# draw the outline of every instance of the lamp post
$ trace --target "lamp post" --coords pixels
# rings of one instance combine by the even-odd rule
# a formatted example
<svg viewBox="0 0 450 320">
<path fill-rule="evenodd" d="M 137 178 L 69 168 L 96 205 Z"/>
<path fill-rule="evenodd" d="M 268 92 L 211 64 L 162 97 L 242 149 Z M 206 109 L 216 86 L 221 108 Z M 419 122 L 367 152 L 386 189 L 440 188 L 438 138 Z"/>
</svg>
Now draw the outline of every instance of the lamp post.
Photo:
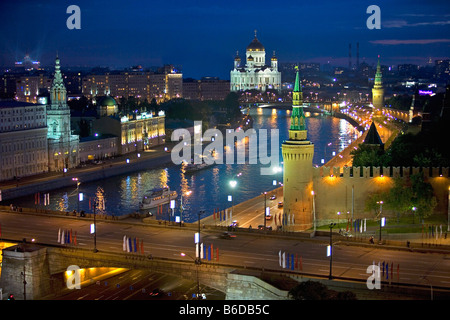
<svg viewBox="0 0 450 320">
<path fill-rule="evenodd" d="M 267 194 L 267 192 L 264 192 L 264 208 L 263 212 L 264 226 L 264 230 L 266 230 L 266 214 L 267 202 L 266 198 Z"/>
<path fill-rule="evenodd" d="M 330 231 L 330 243 L 329 247 L 330 261 L 330 265 L 329 278 L 331 281 L 332 277 L 332 245 L 332 230 L 336 225 L 336 223 L 332 223 L 329 225 Z"/>
<path fill-rule="evenodd" d="M 340 220 L 339 220 L 341 212 L 337 212 L 338 218 L 338 227 L 340 231 Z"/>
<path fill-rule="evenodd" d="M 187 254 L 183 252 L 180 255 L 184 257 L 185 256 L 187 256 L 193 260 L 196 265 L 196 269 L 197 291 L 197 299 L 201 298 L 200 297 L 200 293 L 199 278 L 199 265 L 198 261 L 188 254 Z"/>
<path fill-rule="evenodd" d="M 96 205 L 95 200 L 93 205 L 94 217 L 94 248 L 93 252 L 95 253 L 99 251 L 97 249 L 96 246 L 96 232 L 97 234 L 96 225 Z"/>
<path fill-rule="evenodd" d="M 201 244 L 200 237 L 200 229 L 201 231 L 200 224 L 200 216 L 206 211 L 204 210 L 200 210 L 198 214 L 198 231 L 197 248 L 198 256 L 196 262 L 197 264 L 201 264 L 201 259 L 200 242 Z"/>
<path fill-rule="evenodd" d="M 379 242 L 381 245 L 381 237 L 382 221 L 382 207 L 383 201 L 378 201 L 377 204 L 380 204 L 380 221 L 379 236 Z"/>
<path fill-rule="evenodd" d="M 231 194 L 232 206 L 231 211 L 232 215 L 234 214 L 233 210 L 234 204 L 234 188 L 236 187 L 237 183 L 237 181 L 235 180 L 231 180 L 229 183 L 232 189 L 232 196 Z"/>
<path fill-rule="evenodd" d="M 76 181 L 77 185 L 77 212 L 80 212 L 80 197 L 79 186 L 81 183 L 78 178 L 72 178 L 73 181 Z"/>
<path fill-rule="evenodd" d="M 313 191 L 311 191 L 313 206 L 313 221 L 314 235 L 316 231 L 316 220 L 315 203 L 315 192 Z"/>
</svg>

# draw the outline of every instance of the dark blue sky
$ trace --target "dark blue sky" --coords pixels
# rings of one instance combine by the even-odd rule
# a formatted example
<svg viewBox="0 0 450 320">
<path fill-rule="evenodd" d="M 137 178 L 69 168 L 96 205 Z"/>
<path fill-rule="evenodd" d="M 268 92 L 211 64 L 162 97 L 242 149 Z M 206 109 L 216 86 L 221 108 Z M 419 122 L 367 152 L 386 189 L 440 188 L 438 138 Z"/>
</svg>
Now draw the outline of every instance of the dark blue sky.
<svg viewBox="0 0 450 320">
<path fill-rule="evenodd" d="M 1 0 L 0 5 L 0 66 L 12 66 L 16 59 L 22 59 L 27 51 L 33 59 L 40 60 L 43 65 L 52 64 L 57 51 L 63 66 L 108 66 L 114 68 L 121 68 L 139 64 L 146 67 L 169 63 L 182 66 L 184 77 L 218 76 L 227 80 L 237 49 L 243 57 L 246 47 L 254 37 L 254 29 L 258 30 L 258 38 L 265 47 L 269 59 L 274 49 L 280 62 L 310 61 L 348 66 L 348 46 L 352 43 L 352 60 L 356 63 L 356 42 L 360 44 L 360 62 L 374 63 L 379 53 L 384 64 L 414 63 L 424 65 L 427 59 L 448 58 L 450 54 L 450 1 L 414 1 L 309 1 L 225 0 L 107 1 L 64 0 L 46 1 L 9 1 Z M 66 27 L 67 7 L 74 4 L 81 8 L 81 30 L 70 30 Z M 381 30 L 369 30 L 366 26 L 366 21 L 370 15 L 366 13 L 367 6 L 377 4 L 381 10 Z"/>
</svg>

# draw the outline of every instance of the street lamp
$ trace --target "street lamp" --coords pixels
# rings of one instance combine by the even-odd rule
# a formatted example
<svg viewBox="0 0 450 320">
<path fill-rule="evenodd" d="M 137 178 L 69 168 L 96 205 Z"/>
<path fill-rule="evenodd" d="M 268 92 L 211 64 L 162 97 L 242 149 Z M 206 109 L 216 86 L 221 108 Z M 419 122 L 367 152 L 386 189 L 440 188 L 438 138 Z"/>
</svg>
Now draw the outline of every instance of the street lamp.
<svg viewBox="0 0 450 320">
<path fill-rule="evenodd" d="M 329 247 L 330 263 L 329 279 L 331 280 L 332 278 L 332 246 L 332 230 L 336 225 L 336 223 L 332 223 L 329 225 L 330 231 L 330 243 Z"/>
<path fill-rule="evenodd" d="M 232 202 L 232 211 L 231 209 L 232 215 L 234 214 L 233 210 L 234 204 L 234 188 L 236 187 L 237 183 L 237 181 L 236 180 L 232 180 L 229 182 L 232 189 L 232 196 L 231 194 L 232 200 L 231 198 Z"/>
<path fill-rule="evenodd" d="M 338 227 L 340 230 L 340 220 L 339 219 L 341 212 L 337 212 L 338 218 Z"/>
<path fill-rule="evenodd" d="M 315 203 L 315 192 L 313 191 L 311 191 L 312 198 L 313 204 L 313 219 L 314 235 L 316 231 L 316 220 Z"/>
<path fill-rule="evenodd" d="M 187 254 L 183 252 L 180 255 L 184 257 L 187 256 L 193 260 L 196 266 L 196 270 L 197 286 L 197 299 L 199 299 L 200 295 L 199 277 L 199 268 L 198 270 L 199 265 L 198 261 L 188 254 Z"/>
<path fill-rule="evenodd" d="M 205 210 L 200 210 L 198 214 L 198 236 L 196 240 L 197 242 L 197 250 L 198 254 L 196 263 L 201 264 L 201 259 L 200 242 L 201 244 L 200 237 L 200 216 L 205 213 Z"/>
<path fill-rule="evenodd" d="M 72 178 L 73 181 L 76 181 L 77 185 L 77 198 L 78 196 L 77 205 L 77 212 L 80 212 L 80 197 L 79 186 L 81 183 L 78 178 Z"/>
<path fill-rule="evenodd" d="M 94 220 L 93 230 L 94 238 L 94 248 L 93 252 L 95 253 L 99 251 L 97 250 L 96 245 L 96 232 L 97 234 L 96 225 L 96 203 L 95 200 L 93 204 Z"/>
<path fill-rule="evenodd" d="M 383 225 L 382 225 L 384 222 L 384 220 L 381 215 L 382 215 L 382 209 L 383 201 L 378 201 L 377 204 L 380 204 L 380 216 L 379 214 L 380 220 L 379 237 L 379 242 L 381 245 L 381 229 Z"/>
</svg>

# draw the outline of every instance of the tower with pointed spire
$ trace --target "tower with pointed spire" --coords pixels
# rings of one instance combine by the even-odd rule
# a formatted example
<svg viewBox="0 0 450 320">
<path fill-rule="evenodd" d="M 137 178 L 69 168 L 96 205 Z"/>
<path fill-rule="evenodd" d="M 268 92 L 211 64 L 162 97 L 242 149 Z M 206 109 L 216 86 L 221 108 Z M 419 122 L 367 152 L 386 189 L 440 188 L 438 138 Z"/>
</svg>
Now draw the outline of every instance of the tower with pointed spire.
<svg viewBox="0 0 450 320">
<path fill-rule="evenodd" d="M 377 113 L 381 113 L 381 111 L 384 106 L 384 90 L 382 80 L 382 76 L 380 62 L 380 56 L 378 56 L 378 60 L 373 89 L 372 90 L 372 104 L 374 108 L 374 111 L 377 115 Z"/>
<path fill-rule="evenodd" d="M 311 227 L 313 222 L 312 215 L 311 194 L 313 182 L 312 181 L 312 164 L 314 153 L 314 144 L 307 140 L 307 130 L 305 120 L 305 114 L 303 108 L 303 95 L 299 75 L 298 67 L 296 67 L 296 76 L 293 94 L 293 100 L 292 111 L 290 119 L 289 139 L 283 142 L 282 147 L 282 153 L 284 166 L 283 173 L 284 223 L 288 230 L 294 230 L 296 231 L 305 230 Z"/>
<path fill-rule="evenodd" d="M 49 166 L 49 171 L 62 171 L 66 169 L 72 168 L 77 166 L 79 162 L 79 135 L 71 135 L 70 114 L 70 109 L 67 103 L 67 93 L 60 68 L 60 60 L 58 55 L 55 60 L 55 70 L 54 77 L 50 91 L 50 103 L 47 107 L 47 125 L 48 129 L 47 138 L 48 138 Z"/>
</svg>

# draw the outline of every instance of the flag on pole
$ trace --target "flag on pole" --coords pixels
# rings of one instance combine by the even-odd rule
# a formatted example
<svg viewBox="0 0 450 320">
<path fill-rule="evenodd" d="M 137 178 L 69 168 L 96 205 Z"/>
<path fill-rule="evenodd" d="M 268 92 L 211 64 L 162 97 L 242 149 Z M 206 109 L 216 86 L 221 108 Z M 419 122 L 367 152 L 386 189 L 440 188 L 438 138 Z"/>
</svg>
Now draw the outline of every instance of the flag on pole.
<svg viewBox="0 0 450 320">
<path fill-rule="evenodd" d="M 283 252 L 282 259 L 282 267 L 285 268 L 286 267 L 285 262 L 285 252 Z"/>
<path fill-rule="evenodd" d="M 219 250 L 220 249 L 216 248 L 216 261 L 219 261 Z"/>
<path fill-rule="evenodd" d="M 76 247 L 77 243 L 77 231 L 75 231 L 74 240 L 74 244 Z"/>
<path fill-rule="evenodd" d="M 295 255 L 291 254 L 291 270 L 294 270 L 294 256 Z"/>
<path fill-rule="evenodd" d="M 144 248 L 143 239 L 141 239 L 141 254 L 144 254 Z"/>
<path fill-rule="evenodd" d="M 281 250 L 279 250 L 279 266 L 281 267 L 282 266 L 281 257 Z"/>
<path fill-rule="evenodd" d="M 299 269 L 302 270 L 302 256 L 300 256 L 299 265 Z"/>
<path fill-rule="evenodd" d="M 60 243 L 61 243 L 61 230 L 59 227 L 58 232 L 58 237 L 57 242 Z"/>
<path fill-rule="evenodd" d="M 126 249 L 127 245 L 126 247 L 126 239 L 127 241 L 126 237 L 127 238 L 125 234 L 123 237 L 123 250 L 124 252 L 127 251 Z"/>
</svg>

